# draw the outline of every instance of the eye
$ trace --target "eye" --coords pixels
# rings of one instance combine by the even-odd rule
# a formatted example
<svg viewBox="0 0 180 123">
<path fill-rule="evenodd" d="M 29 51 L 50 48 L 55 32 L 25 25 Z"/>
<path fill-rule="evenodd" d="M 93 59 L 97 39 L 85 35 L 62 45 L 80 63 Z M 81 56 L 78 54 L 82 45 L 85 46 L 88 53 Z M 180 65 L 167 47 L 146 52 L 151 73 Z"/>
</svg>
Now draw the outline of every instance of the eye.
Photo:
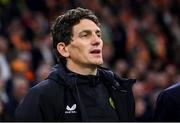
<svg viewBox="0 0 180 123">
<path fill-rule="evenodd" d="M 82 37 L 87 37 L 88 35 L 87 34 L 83 34 Z"/>
<path fill-rule="evenodd" d="M 98 35 L 96 36 L 101 37 L 101 33 L 100 32 L 96 34 Z"/>
<path fill-rule="evenodd" d="M 89 35 L 86 33 L 84 33 L 79 36 L 81 37 L 87 37 Z"/>
</svg>

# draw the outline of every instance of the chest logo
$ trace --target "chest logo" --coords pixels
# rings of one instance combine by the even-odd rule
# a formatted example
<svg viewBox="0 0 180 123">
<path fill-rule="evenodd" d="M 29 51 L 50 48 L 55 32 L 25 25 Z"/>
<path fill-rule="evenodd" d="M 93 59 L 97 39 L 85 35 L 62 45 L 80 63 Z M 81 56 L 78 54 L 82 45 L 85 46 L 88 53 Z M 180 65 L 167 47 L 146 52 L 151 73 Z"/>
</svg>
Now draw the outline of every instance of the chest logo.
<svg viewBox="0 0 180 123">
<path fill-rule="evenodd" d="M 68 114 L 77 113 L 76 109 L 77 105 L 75 104 L 73 104 L 72 107 L 69 107 L 67 104 L 65 114 Z"/>
<path fill-rule="evenodd" d="M 111 107 L 115 109 L 114 101 L 113 101 L 111 97 L 109 98 L 109 102 L 111 106 Z"/>
</svg>

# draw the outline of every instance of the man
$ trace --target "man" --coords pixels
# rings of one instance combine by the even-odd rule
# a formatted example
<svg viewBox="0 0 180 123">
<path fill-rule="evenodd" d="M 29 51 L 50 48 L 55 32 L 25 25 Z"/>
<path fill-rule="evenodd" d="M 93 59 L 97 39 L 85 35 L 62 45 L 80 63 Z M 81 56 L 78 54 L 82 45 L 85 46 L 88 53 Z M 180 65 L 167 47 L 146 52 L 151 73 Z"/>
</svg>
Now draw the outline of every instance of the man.
<svg viewBox="0 0 180 123">
<path fill-rule="evenodd" d="M 134 116 L 134 100 L 132 92 L 132 86 L 135 81 L 130 79 L 129 80 L 120 78 L 112 72 L 99 66 L 103 63 L 102 54 L 103 40 L 102 42 L 101 35 L 100 25 L 97 18 L 90 10 L 81 8 L 77 8 L 68 11 L 64 14 L 58 17 L 55 22 L 52 28 L 53 45 L 54 51 L 58 59 L 59 63 L 52 70 L 47 79 L 41 82 L 37 85 L 31 89 L 20 105 L 16 111 L 16 117 L 17 121 L 134 121 L 135 117 Z"/>
<path fill-rule="evenodd" d="M 176 83 L 178 84 L 173 85 L 170 87 L 166 89 L 160 93 L 157 100 L 156 107 L 154 115 L 154 121 L 169 122 L 171 121 L 175 122 L 179 122 L 180 120 L 180 83 Z"/>
</svg>

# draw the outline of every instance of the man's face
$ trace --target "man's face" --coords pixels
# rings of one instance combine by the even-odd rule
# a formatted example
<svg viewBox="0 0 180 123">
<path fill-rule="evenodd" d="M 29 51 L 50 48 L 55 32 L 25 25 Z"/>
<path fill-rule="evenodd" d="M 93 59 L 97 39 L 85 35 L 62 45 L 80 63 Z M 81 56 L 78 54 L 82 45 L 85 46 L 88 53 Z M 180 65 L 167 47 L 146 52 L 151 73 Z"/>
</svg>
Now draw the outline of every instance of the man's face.
<svg viewBox="0 0 180 123">
<path fill-rule="evenodd" d="M 71 43 L 67 46 L 69 54 L 69 57 L 67 57 L 67 64 L 85 66 L 99 65 L 103 63 L 102 55 L 102 51 L 103 43 L 101 37 L 101 32 L 99 27 L 92 21 L 88 19 L 82 19 L 79 24 L 75 25 L 72 32 L 73 34 Z"/>
</svg>

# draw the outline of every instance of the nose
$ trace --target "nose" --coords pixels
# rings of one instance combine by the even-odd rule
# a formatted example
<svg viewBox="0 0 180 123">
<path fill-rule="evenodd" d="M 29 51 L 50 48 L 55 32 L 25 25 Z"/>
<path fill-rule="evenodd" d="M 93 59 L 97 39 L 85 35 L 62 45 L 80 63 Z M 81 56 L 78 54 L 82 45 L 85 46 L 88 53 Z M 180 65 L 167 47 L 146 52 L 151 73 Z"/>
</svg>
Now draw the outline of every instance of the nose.
<svg viewBox="0 0 180 123">
<path fill-rule="evenodd" d="M 94 45 L 99 45 L 102 41 L 101 37 L 98 37 L 97 34 L 94 34 L 92 37 L 92 39 L 91 44 Z"/>
</svg>

